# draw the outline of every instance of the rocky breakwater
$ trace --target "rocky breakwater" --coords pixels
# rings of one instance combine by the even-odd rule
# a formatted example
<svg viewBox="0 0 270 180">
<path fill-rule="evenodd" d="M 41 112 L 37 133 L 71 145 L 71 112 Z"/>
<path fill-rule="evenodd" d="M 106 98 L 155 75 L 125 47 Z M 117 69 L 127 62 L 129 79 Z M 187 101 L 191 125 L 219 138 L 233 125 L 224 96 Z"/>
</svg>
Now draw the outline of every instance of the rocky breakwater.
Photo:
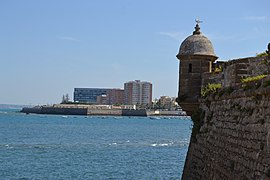
<svg viewBox="0 0 270 180">
<path fill-rule="evenodd" d="M 182 179 L 270 179 L 270 77 L 268 76 L 255 81 L 247 82 L 235 87 L 230 87 L 217 89 L 200 100 L 200 108 L 193 114 L 192 118 L 194 123 L 192 135 Z"/>
</svg>

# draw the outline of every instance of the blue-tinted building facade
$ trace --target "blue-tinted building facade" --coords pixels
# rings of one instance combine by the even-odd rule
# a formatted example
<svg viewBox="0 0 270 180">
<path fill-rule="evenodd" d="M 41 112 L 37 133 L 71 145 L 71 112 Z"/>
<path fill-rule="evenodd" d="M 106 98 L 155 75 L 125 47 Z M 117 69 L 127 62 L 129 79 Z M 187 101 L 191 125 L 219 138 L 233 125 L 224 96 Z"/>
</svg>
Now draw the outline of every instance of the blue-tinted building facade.
<svg viewBox="0 0 270 180">
<path fill-rule="evenodd" d="M 96 104 L 97 100 L 97 96 L 106 95 L 108 94 L 109 89 L 97 88 L 74 88 L 74 102 L 87 103 L 89 103 Z"/>
</svg>

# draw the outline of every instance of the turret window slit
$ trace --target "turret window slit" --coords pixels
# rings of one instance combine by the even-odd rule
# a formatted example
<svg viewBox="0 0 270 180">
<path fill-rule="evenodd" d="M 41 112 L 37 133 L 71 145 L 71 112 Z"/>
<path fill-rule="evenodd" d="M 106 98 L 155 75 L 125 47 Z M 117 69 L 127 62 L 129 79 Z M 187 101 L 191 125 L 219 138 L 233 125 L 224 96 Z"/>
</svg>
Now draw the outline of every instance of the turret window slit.
<svg viewBox="0 0 270 180">
<path fill-rule="evenodd" d="M 189 64 L 188 72 L 191 73 L 192 73 L 192 64 Z"/>
</svg>

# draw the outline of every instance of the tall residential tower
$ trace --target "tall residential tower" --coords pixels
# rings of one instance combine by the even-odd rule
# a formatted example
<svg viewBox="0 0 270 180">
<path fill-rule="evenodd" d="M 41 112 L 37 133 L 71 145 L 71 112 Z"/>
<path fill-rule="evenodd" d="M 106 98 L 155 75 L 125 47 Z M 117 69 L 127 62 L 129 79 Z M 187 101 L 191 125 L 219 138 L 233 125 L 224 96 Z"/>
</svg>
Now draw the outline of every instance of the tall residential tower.
<svg viewBox="0 0 270 180">
<path fill-rule="evenodd" d="M 124 85 L 124 96 L 125 104 L 132 105 L 150 105 L 152 102 L 152 84 L 149 82 L 144 82 L 139 80 L 135 80 L 135 81 L 126 82 Z"/>
</svg>

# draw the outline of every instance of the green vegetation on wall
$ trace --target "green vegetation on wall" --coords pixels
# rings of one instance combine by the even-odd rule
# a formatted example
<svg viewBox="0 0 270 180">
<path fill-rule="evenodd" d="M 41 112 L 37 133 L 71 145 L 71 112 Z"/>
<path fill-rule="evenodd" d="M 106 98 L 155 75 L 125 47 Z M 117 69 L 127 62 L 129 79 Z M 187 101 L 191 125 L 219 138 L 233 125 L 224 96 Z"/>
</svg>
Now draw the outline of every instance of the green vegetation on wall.
<svg viewBox="0 0 270 180">
<path fill-rule="evenodd" d="M 269 55 L 265 52 L 260 53 L 256 54 L 256 57 L 264 57 Z"/>
<path fill-rule="evenodd" d="M 247 83 L 257 81 L 262 79 L 266 77 L 268 75 L 260 75 L 256 76 L 243 78 L 241 80 L 242 83 Z"/>
<path fill-rule="evenodd" d="M 221 67 L 220 65 L 217 67 L 215 67 L 214 72 L 215 73 L 219 73 L 223 71 L 222 65 Z"/>
<path fill-rule="evenodd" d="M 251 89 L 251 88 L 255 87 L 256 89 L 260 87 L 261 86 L 261 82 L 258 80 L 260 80 L 266 77 L 268 75 L 260 75 L 256 76 L 243 78 L 241 79 L 242 87 L 245 90 Z"/>
<path fill-rule="evenodd" d="M 220 90 L 221 86 L 221 83 L 208 83 L 208 85 L 202 88 L 201 91 L 201 96 L 204 97 L 208 96 L 209 95 L 217 92 L 219 88 Z"/>
</svg>

